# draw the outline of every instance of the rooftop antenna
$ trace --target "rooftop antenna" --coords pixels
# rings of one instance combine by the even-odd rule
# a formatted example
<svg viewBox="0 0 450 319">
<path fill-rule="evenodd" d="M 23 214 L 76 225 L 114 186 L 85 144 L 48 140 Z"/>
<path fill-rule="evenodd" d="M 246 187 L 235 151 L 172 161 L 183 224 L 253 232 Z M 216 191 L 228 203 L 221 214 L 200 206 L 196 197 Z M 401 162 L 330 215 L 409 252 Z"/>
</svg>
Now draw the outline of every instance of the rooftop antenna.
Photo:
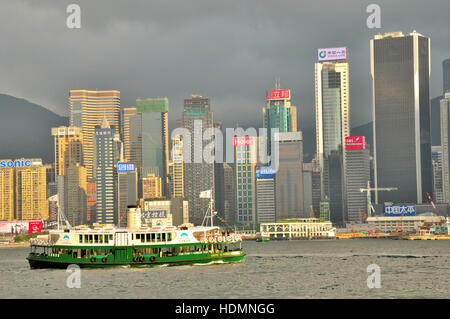
<svg viewBox="0 0 450 319">
<path fill-rule="evenodd" d="M 280 78 L 276 78 L 275 81 L 275 89 L 278 90 L 279 90 L 281 86 L 280 85 Z"/>
</svg>

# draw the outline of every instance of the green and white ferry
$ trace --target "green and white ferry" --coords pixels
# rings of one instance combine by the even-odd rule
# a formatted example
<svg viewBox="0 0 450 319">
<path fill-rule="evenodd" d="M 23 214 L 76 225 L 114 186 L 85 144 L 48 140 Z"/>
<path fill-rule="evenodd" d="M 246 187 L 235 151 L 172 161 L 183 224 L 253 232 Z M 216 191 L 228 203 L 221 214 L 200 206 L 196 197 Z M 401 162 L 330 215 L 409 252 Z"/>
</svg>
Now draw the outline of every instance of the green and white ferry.
<svg viewBox="0 0 450 319">
<path fill-rule="evenodd" d="M 31 268 L 67 268 L 68 265 L 75 264 L 82 267 L 137 266 L 177 265 L 215 263 L 242 262 L 245 255 L 241 245 L 242 241 L 241 236 L 236 232 L 222 230 L 218 227 L 212 225 L 212 212 L 211 215 L 211 226 L 155 227 L 141 227 L 137 229 L 106 227 L 50 230 L 49 235 L 42 235 L 35 239 L 30 240 L 31 251 L 27 258 Z"/>
</svg>

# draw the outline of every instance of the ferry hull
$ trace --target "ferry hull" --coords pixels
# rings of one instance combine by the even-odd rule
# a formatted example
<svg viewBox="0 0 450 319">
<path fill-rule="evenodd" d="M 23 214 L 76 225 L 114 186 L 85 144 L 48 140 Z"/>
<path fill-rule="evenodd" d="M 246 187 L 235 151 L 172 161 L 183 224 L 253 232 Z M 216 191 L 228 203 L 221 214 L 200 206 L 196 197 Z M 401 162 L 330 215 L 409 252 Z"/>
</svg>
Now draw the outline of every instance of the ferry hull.
<svg viewBox="0 0 450 319">
<path fill-rule="evenodd" d="M 61 260 L 55 257 L 40 257 L 32 255 L 28 256 L 27 260 L 29 261 L 30 268 L 34 269 L 51 268 L 67 268 L 70 264 L 75 264 L 82 268 L 101 268 L 122 266 L 139 267 L 151 267 L 165 265 L 171 266 L 180 265 L 186 265 L 205 264 L 217 262 L 218 263 L 225 263 L 242 262 L 246 254 L 242 251 L 233 253 L 213 254 L 205 254 L 202 256 L 182 256 L 164 257 L 158 258 L 154 261 L 140 262 L 125 261 L 97 262 L 73 260 Z"/>
</svg>

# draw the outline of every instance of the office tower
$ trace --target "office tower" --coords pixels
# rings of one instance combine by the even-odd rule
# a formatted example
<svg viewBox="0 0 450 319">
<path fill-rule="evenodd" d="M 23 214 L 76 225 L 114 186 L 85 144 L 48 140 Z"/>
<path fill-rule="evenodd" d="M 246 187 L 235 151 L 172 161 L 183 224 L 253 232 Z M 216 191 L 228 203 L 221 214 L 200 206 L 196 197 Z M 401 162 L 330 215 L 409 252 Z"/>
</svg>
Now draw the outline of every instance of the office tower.
<svg viewBox="0 0 450 319">
<path fill-rule="evenodd" d="M 255 171 L 256 189 L 256 215 L 257 223 L 270 222 L 276 222 L 276 200 L 275 195 L 276 191 L 275 182 L 275 171 L 273 167 L 267 166 L 258 166 Z"/>
<path fill-rule="evenodd" d="M 311 175 L 312 183 L 312 198 L 313 214 L 316 218 L 320 216 L 320 212 L 321 192 L 321 177 L 320 166 L 317 160 L 318 159 L 313 159 L 312 162 L 312 177 Z"/>
<path fill-rule="evenodd" d="M 56 178 L 57 190 L 58 200 L 59 210 L 63 212 L 64 214 L 65 210 L 65 177 L 62 175 L 57 175 Z"/>
<path fill-rule="evenodd" d="M 191 223 L 197 224 L 201 224 L 209 205 L 209 201 L 203 198 L 199 198 L 199 193 L 210 189 L 213 197 L 215 192 L 214 179 L 214 163 L 206 163 L 203 159 L 203 150 L 212 140 L 203 140 L 203 134 L 206 128 L 213 128 L 213 114 L 210 108 L 210 100 L 199 95 L 192 95 L 192 99 L 184 99 L 184 108 L 181 123 L 183 128 L 189 130 L 191 136 L 190 150 L 187 150 L 187 145 L 184 141 L 184 152 L 190 152 L 190 162 L 184 162 L 184 187 L 185 197 L 189 202 L 189 214 Z M 196 128 L 199 132 L 194 132 Z"/>
<path fill-rule="evenodd" d="M 450 92 L 450 59 L 447 59 L 443 61 L 443 93 Z"/>
<path fill-rule="evenodd" d="M 184 173 L 183 150 L 183 141 L 182 136 L 178 135 L 171 139 L 171 160 L 169 163 L 169 170 L 170 198 L 184 198 Z"/>
<path fill-rule="evenodd" d="M 150 199 L 161 198 L 163 197 L 162 192 L 162 181 L 161 177 L 157 176 L 154 174 L 149 174 L 144 178 L 142 180 L 142 188 L 143 194 L 142 198 L 145 199 Z"/>
<path fill-rule="evenodd" d="M 14 168 L 5 167 L 0 169 L 0 221 L 10 221 L 15 218 L 14 195 Z"/>
<path fill-rule="evenodd" d="M 88 179 L 87 182 L 87 197 L 86 218 L 86 223 L 87 223 L 91 224 L 95 222 L 96 214 L 96 184 L 95 179 Z"/>
<path fill-rule="evenodd" d="M 343 152 L 340 148 L 339 150 L 332 150 L 326 161 L 329 187 L 328 185 L 329 192 L 330 216 L 330 221 L 336 224 L 343 225 L 346 220 L 345 209 L 345 176 L 344 170 L 345 166 Z"/>
<path fill-rule="evenodd" d="M 141 163 L 141 176 L 144 177 L 150 174 L 155 174 L 155 176 L 161 177 L 162 183 L 163 196 L 167 194 L 167 184 L 168 168 L 169 152 L 168 129 L 168 98 L 149 98 L 147 99 L 136 99 L 136 113 L 141 116 Z"/>
<path fill-rule="evenodd" d="M 368 212 L 367 201 L 367 197 L 366 193 L 359 190 L 362 188 L 367 188 L 367 185 L 370 180 L 370 147 L 366 144 L 364 136 L 351 136 L 346 138 L 345 142 L 346 186 L 347 216 L 346 221 L 353 222 L 362 222 L 362 217 Z"/>
<path fill-rule="evenodd" d="M 224 182 L 224 196 L 223 209 L 220 213 L 224 216 L 225 220 L 231 222 L 235 221 L 235 206 L 234 201 L 235 203 L 234 182 L 234 171 L 232 166 L 227 163 L 222 163 L 224 164 L 223 168 Z"/>
<path fill-rule="evenodd" d="M 225 191 L 224 186 L 225 188 L 224 169 L 224 164 L 220 161 L 214 163 L 214 176 L 215 180 L 214 182 L 215 188 L 215 192 L 214 196 L 215 200 L 215 204 L 214 205 L 215 209 L 222 218 L 224 217 L 224 201 Z M 223 134 L 222 129 L 222 123 L 214 123 L 214 128 L 218 130 Z"/>
<path fill-rule="evenodd" d="M 441 131 L 441 145 L 442 167 L 442 180 L 443 202 L 448 204 L 450 201 L 450 137 L 450 92 L 445 94 L 444 98 L 440 102 L 440 109 Z"/>
<path fill-rule="evenodd" d="M 122 130 L 124 154 L 124 160 L 135 163 L 139 167 L 141 155 L 140 150 L 141 123 L 141 116 L 136 113 L 136 107 L 128 107 L 122 109 Z"/>
<path fill-rule="evenodd" d="M 70 165 L 74 165 L 78 164 L 83 165 L 83 139 L 80 127 L 65 127 L 51 128 L 51 133 L 54 138 L 54 151 L 55 159 L 54 164 L 55 172 L 56 176 L 65 175 L 65 171 Z"/>
<path fill-rule="evenodd" d="M 303 205 L 303 210 L 305 217 L 316 217 L 311 215 L 313 202 L 313 164 L 311 163 L 304 163 L 303 166 L 303 200 L 304 198 Z"/>
<path fill-rule="evenodd" d="M 42 166 L 42 159 L 30 159 L 32 165 L 28 167 L 15 167 L 15 210 L 16 208 L 15 218 L 19 220 L 23 220 L 48 219 L 48 203 L 46 195 L 46 166 Z"/>
<path fill-rule="evenodd" d="M 338 164 L 336 155 L 343 154 L 342 149 L 345 138 L 350 135 L 350 122 L 349 118 L 350 114 L 349 91 L 349 64 L 347 60 L 347 48 L 342 48 L 318 49 L 318 62 L 315 63 L 315 101 L 316 123 L 316 160 L 320 168 L 321 188 L 321 199 L 323 200 L 325 196 L 336 198 L 340 195 L 335 196 L 330 194 L 331 188 L 343 194 L 343 190 L 332 185 L 328 178 L 331 174 L 335 180 L 340 176 L 345 176 L 345 172 L 338 172 L 330 170 L 329 165 L 330 156 L 334 150 L 333 164 Z M 342 157 L 339 161 L 343 163 L 344 159 Z M 343 206 L 338 211 L 344 211 Z M 334 166 L 339 169 L 339 164 Z"/>
<path fill-rule="evenodd" d="M 436 203 L 444 203 L 443 192 L 443 187 L 442 164 L 442 155 L 441 146 L 432 146 L 432 155 L 433 177 L 433 198 Z"/>
<path fill-rule="evenodd" d="M 80 127 L 83 135 L 83 165 L 87 168 L 87 178 L 95 178 L 95 174 L 93 167 L 95 152 L 94 146 L 95 140 L 95 127 L 101 124 L 105 116 L 109 124 L 117 130 L 120 130 L 120 91 L 114 90 L 101 91 L 79 90 L 70 90 L 69 102 L 70 104 L 70 126 Z"/>
<path fill-rule="evenodd" d="M 267 154 L 271 154 L 271 142 L 273 139 L 273 134 L 272 129 L 278 129 L 279 132 L 293 132 L 297 131 L 297 115 L 296 106 L 291 105 L 291 94 L 290 90 L 281 90 L 278 86 L 276 90 L 270 90 L 266 91 L 266 104 L 263 110 L 263 122 L 264 126 L 267 130 L 266 140 L 267 142 Z"/>
<path fill-rule="evenodd" d="M 138 190 L 137 185 L 138 181 L 137 174 L 134 163 L 118 163 L 118 200 L 119 226 L 125 226 L 127 210 L 128 210 L 128 206 L 136 206 L 138 199 Z"/>
<path fill-rule="evenodd" d="M 303 141 L 302 132 L 285 132 L 274 135 L 274 142 L 279 142 L 279 164 L 276 173 L 276 219 L 291 218 L 301 218 L 305 217 L 303 210 Z"/>
<path fill-rule="evenodd" d="M 105 117 L 100 128 L 98 125 L 95 130 L 95 164 L 94 162 L 96 181 L 96 222 L 102 224 L 116 224 L 117 222 L 118 211 L 117 188 L 117 173 L 116 169 L 118 161 L 120 157 L 120 140 L 114 129 L 110 127 L 108 122 Z"/>
<path fill-rule="evenodd" d="M 64 213 L 71 226 L 75 226 L 83 224 L 86 222 L 87 188 L 86 169 L 78 163 L 68 166 L 65 170 L 64 183 L 65 187 L 64 198 L 65 208 Z"/>
<path fill-rule="evenodd" d="M 233 139 L 234 149 L 235 181 L 235 219 L 237 223 L 248 225 L 256 224 L 256 208 L 255 201 L 256 197 L 255 186 L 255 170 L 257 162 L 257 148 L 258 138 L 253 136 L 248 136 L 244 137 L 236 137 Z"/>
<path fill-rule="evenodd" d="M 376 35 L 370 42 L 371 58 L 371 70 L 373 89 L 374 156 L 375 160 L 374 187 L 397 187 L 398 191 L 386 192 L 375 192 L 375 203 L 389 202 L 400 203 L 421 203 L 426 200 L 426 192 L 432 192 L 431 140 L 430 131 L 430 106 L 429 89 L 430 67 L 430 39 L 414 31 L 408 35 L 404 35 L 400 32 Z"/>
<path fill-rule="evenodd" d="M 53 183 L 56 181 L 55 174 L 55 167 L 54 162 L 53 164 L 47 165 L 46 166 L 46 184 Z"/>
</svg>

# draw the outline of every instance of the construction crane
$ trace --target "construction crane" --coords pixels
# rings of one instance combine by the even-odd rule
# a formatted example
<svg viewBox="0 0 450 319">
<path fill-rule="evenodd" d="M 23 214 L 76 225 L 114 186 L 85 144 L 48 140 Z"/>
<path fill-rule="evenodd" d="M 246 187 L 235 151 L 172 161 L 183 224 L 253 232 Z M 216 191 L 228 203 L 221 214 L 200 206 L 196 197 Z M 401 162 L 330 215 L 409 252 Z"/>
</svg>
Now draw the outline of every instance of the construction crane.
<svg viewBox="0 0 450 319">
<path fill-rule="evenodd" d="M 429 192 L 426 192 L 426 195 L 430 204 L 431 204 L 437 216 L 440 216 L 439 211 L 434 202 Z"/>
<path fill-rule="evenodd" d="M 367 216 L 369 216 L 369 218 L 372 214 L 370 213 L 373 212 L 374 214 L 375 210 L 371 202 L 371 198 L 370 193 L 372 191 L 391 191 L 398 190 L 398 188 L 396 187 L 391 187 L 375 188 L 371 188 L 370 185 L 370 181 L 368 181 L 367 184 L 367 188 L 360 188 L 360 192 L 367 192 L 367 202 L 368 208 L 367 206 L 368 212 Z"/>
<path fill-rule="evenodd" d="M 310 217 L 313 218 L 315 217 L 314 212 L 313 205 L 310 205 Z"/>
</svg>

